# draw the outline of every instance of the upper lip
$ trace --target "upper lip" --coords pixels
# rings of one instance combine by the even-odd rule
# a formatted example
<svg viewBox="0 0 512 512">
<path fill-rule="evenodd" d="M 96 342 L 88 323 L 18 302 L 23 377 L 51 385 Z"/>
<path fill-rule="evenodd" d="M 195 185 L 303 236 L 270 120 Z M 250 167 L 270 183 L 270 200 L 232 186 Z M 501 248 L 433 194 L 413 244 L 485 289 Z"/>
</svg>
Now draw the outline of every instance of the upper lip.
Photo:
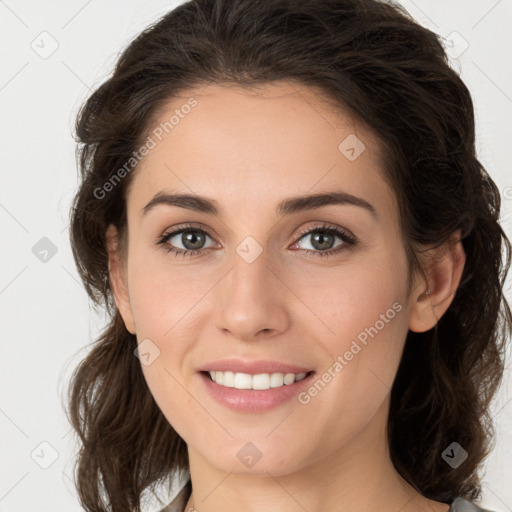
<svg viewBox="0 0 512 512">
<path fill-rule="evenodd" d="M 205 364 L 197 371 L 231 371 L 235 373 L 244 373 L 253 375 L 267 373 L 292 373 L 297 374 L 310 372 L 311 368 L 289 364 L 277 361 L 267 360 L 246 360 L 233 358 L 216 360 Z"/>
</svg>

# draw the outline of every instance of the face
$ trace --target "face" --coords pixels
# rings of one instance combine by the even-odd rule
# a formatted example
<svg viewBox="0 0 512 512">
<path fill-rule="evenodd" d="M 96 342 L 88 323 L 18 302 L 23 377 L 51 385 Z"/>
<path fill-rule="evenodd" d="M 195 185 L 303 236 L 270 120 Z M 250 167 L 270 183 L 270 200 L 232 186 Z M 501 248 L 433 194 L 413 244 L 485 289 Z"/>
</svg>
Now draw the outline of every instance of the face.
<svg viewBox="0 0 512 512">
<path fill-rule="evenodd" d="M 173 100 L 148 132 L 154 143 L 136 170 L 127 195 L 128 240 L 124 271 L 116 290 L 116 300 L 127 327 L 142 344 L 141 366 L 150 390 L 163 413 L 194 454 L 212 466 L 226 472 L 282 475 L 298 471 L 321 460 L 347 459 L 368 441 L 384 443 L 389 395 L 415 306 L 407 296 L 407 265 L 394 194 L 384 180 L 378 139 L 347 115 L 327 109 L 312 88 L 278 82 L 256 90 L 216 85 L 187 91 L 187 95 Z M 173 129 L 153 131 L 179 110 Z M 331 200 L 290 201 L 295 198 L 330 195 Z M 193 200 L 161 199 L 165 195 L 193 195 Z M 271 374 L 292 373 L 289 385 Z M 204 370 L 217 369 L 215 384 Z M 268 390 L 241 389 L 248 383 Z"/>
</svg>

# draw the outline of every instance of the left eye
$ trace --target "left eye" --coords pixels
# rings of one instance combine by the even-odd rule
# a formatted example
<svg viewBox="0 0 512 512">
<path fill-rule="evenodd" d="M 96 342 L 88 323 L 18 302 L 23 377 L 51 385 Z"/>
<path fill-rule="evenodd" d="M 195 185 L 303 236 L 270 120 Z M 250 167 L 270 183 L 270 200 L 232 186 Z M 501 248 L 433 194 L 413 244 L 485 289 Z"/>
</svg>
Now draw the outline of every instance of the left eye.
<svg viewBox="0 0 512 512">
<path fill-rule="evenodd" d="M 309 240 L 309 247 L 298 247 L 302 249 L 322 251 L 333 249 L 347 242 L 346 238 L 344 234 L 331 229 L 315 229 L 302 236 L 296 245 L 300 245 L 300 240 Z M 336 237 L 342 241 L 334 246 Z"/>
<path fill-rule="evenodd" d="M 328 256 L 335 253 L 352 248 L 356 245 L 356 239 L 350 234 L 341 229 L 328 226 L 319 226 L 302 232 L 301 238 L 291 247 L 297 247 L 305 250 L 307 254 L 318 256 Z M 310 240 L 309 245 L 313 248 L 300 247 L 301 239 Z M 336 237 L 342 241 L 334 246 Z"/>
</svg>

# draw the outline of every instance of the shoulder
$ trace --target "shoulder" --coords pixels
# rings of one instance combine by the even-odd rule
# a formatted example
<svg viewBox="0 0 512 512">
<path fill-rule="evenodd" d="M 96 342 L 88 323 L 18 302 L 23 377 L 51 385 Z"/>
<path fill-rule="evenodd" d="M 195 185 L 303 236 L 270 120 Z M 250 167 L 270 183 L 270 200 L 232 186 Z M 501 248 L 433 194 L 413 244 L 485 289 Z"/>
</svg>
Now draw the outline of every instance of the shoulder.
<svg viewBox="0 0 512 512">
<path fill-rule="evenodd" d="M 187 482 L 178 493 L 171 502 L 157 512 L 183 512 L 187 502 L 188 502 L 191 492 L 191 483 L 189 479 Z"/>
<path fill-rule="evenodd" d="M 190 480 L 178 493 L 172 501 L 157 512 L 182 512 L 187 502 L 190 495 Z M 478 505 L 461 497 L 457 497 L 453 501 L 450 506 L 449 512 L 495 512 L 490 510 L 479 507 Z"/>
<path fill-rule="evenodd" d="M 456 497 L 453 501 L 450 507 L 449 512 L 495 512 L 480 507 L 474 503 L 465 499 L 461 497 Z"/>
</svg>

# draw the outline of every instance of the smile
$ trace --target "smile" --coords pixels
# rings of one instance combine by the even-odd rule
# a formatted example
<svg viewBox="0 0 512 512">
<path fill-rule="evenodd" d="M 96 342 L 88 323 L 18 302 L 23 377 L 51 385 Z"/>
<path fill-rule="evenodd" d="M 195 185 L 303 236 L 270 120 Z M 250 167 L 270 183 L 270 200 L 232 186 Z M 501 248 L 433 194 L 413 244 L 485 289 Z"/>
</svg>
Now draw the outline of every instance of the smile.
<svg viewBox="0 0 512 512">
<path fill-rule="evenodd" d="M 239 389 L 258 390 L 264 390 L 286 386 L 302 380 L 306 377 L 307 373 L 300 373 L 296 374 L 292 373 L 264 373 L 252 375 L 251 374 L 228 371 L 213 371 L 208 371 L 212 381 L 221 386 Z"/>
<path fill-rule="evenodd" d="M 211 370 L 198 372 L 206 391 L 215 401 L 232 410 L 242 413 L 255 413 L 267 411 L 284 404 L 292 399 L 311 384 L 317 372 L 313 371 L 297 373 L 287 373 L 279 372 L 251 374 L 233 371 L 226 371 Z"/>
</svg>

